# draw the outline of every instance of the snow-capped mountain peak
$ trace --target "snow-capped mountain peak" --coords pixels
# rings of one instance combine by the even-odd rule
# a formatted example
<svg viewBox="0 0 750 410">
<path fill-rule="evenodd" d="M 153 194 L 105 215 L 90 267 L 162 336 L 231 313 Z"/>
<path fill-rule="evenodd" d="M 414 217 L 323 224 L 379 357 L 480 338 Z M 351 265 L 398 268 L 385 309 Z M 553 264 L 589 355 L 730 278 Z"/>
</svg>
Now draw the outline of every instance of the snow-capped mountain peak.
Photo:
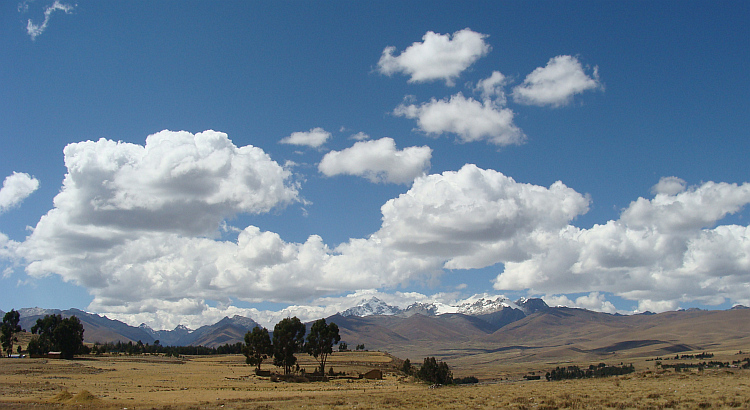
<svg viewBox="0 0 750 410">
<path fill-rule="evenodd" d="M 403 315 L 408 317 L 416 314 L 429 315 L 440 315 L 444 314 L 457 313 L 474 316 L 492 313 L 507 308 L 516 309 L 520 309 L 517 305 L 503 296 L 497 296 L 493 297 L 486 294 L 481 295 L 476 295 L 454 304 L 447 304 L 438 302 L 424 303 L 417 302 L 409 306 L 403 311 Z"/>
<path fill-rule="evenodd" d="M 368 300 L 364 300 L 358 305 L 348 309 L 341 313 L 342 316 L 357 316 L 361 317 L 375 315 L 395 315 L 401 312 L 400 308 L 389 305 L 376 297 L 373 297 Z"/>
<path fill-rule="evenodd" d="M 363 299 L 359 305 L 350 308 L 340 313 L 343 316 L 357 316 L 361 317 L 375 315 L 397 315 L 408 317 L 418 314 L 429 316 L 458 313 L 473 316 L 485 315 L 508 309 L 521 311 L 525 314 L 530 314 L 548 307 L 541 299 L 528 299 L 522 298 L 515 302 L 502 295 L 492 295 L 485 293 L 474 295 L 468 298 L 449 304 L 435 301 L 431 302 L 415 302 L 404 309 L 389 305 L 383 301 L 374 296 L 369 299 Z"/>
<path fill-rule="evenodd" d="M 458 305 L 458 313 L 462 313 L 468 315 L 479 315 L 493 313 L 505 308 L 518 309 L 520 307 L 503 296 L 498 296 L 493 299 L 489 297 L 481 297 L 475 300 L 468 300 Z"/>
</svg>

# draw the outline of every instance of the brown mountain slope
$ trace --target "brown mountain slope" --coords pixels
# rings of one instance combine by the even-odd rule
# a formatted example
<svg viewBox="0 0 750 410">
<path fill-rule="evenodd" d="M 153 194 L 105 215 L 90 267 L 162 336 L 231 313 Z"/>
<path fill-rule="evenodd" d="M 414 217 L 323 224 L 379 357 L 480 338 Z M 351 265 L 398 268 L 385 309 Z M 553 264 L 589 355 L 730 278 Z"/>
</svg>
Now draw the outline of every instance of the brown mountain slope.
<svg viewBox="0 0 750 410">
<path fill-rule="evenodd" d="M 240 342 L 244 342 L 244 336 L 248 330 L 240 327 L 229 325 L 224 325 L 212 330 L 211 332 L 201 336 L 201 337 L 195 339 L 191 344 L 197 346 L 203 346 L 215 348 L 227 344 L 234 344 Z"/>
<path fill-rule="evenodd" d="M 577 309 L 563 308 L 553 308 L 505 326 L 481 341 L 496 346 L 512 346 L 517 345 L 536 348 L 556 348 L 565 347 L 587 353 L 608 354 L 615 352 L 648 355 L 659 355 L 691 350 L 720 348 L 729 349 L 747 347 L 750 342 L 750 310 L 708 311 L 686 311 L 670 312 L 654 315 L 617 316 Z"/>
<path fill-rule="evenodd" d="M 406 342 L 406 338 L 377 323 L 376 316 L 361 317 L 353 316 L 344 317 L 338 314 L 325 319 L 330 323 L 336 323 L 339 328 L 339 332 L 342 342 L 346 342 L 352 348 L 359 344 L 365 344 L 365 346 L 373 350 L 382 349 L 386 346 L 391 346 Z"/>
<path fill-rule="evenodd" d="M 455 342 L 472 340 L 486 335 L 494 329 L 487 323 L 472 317 L 460 314 L 446 314 L 438 316 L 425 316 L 420 314 L 416 314 L 405 319 L 390 317 L 390 323 L 385 324 L 389 329 L 402 336 L 412 342 L 423 342 L 427 341 L 436 342 L 443 342 L 450 341 Z"/>
<path fill-rule="evenodd" d="M 470 372 L 492 378 L 501 377 L 497 369 L 511 369 L 515 372 L 532 371 L 565 363 L 638 362 L 640 366 L 648 366 L 647 360 L 657 357 L 670 357 L 678 353 L 709 351 L 732 355 L 740 350 L 750 351 L 750 310 L 668 312 L 654 315 L 621 316 L 569 308 L 550 308 L 505 326 L 492 333 L 473 322 L 476 318 L 459 315 L 426 316 L 416 315 L 408 319 L 390 316 L 373 316 L 365 318 L 341 318 L 351 322 L 367 324 L 358 328 L 347 328 L 347 340 L 369 340 L 367 347 L 373 350 L 385 350 L 399 357 L 420 361 L 423 357 L 432 356 L 448 361 L 460 375 Z"/>
<path fill-rule="evenodd" d="M 561 308 L 553 308 L 534 314 L 505 326 L 482 340 L 490 344 L 544 346 L 575 343 L 590 340 L 594 334 L 596 339 L 614 334 L 620 334 L 632 328 L 633 324 L 629 323 L 629 317 L 612 315 L 580 309 L 559 307 Z"/>
</svg>

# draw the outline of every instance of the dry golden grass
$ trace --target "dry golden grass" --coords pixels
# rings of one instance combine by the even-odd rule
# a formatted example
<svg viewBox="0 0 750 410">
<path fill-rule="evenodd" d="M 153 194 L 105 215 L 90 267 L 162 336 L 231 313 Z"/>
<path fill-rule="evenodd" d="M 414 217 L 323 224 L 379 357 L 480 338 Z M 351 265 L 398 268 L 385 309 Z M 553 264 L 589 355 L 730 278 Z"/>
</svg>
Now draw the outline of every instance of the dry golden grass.
<svg viewBox="0 0 750 410">
<path fill-rule="evenodd" d="M 718 369 L 679 373 L 654 369 L 654 363 L 638 365 L 638 373 L 612 378 L 554 382 L 517 380 L 492 382 L 470 386 L 454 386 L 432 389 L 388 369 L 398 362 L 384 353 L 335 353 L 328 362 L 335 370 L 355 374 L 377 367 L 386 370 L 385 380 L 337 380 L 314 383 L 276 383 L 255 376 L 251 367 L 244 364 L 244 357 L 239 355 L 202 357 L 194 357 L 184 360 L 151 356 L 94 357 L 71 361 L 36 359 L 0 359 L 0 408 L 114 408 L 201 409 L 207 408 L 244 409 L 309 408 L 318 409 L 442 408 L 451 409 L 478 408 L 542 409 L 571 408 L 659 409 L 666 408 L 750 408 L 750 370 Z M 316 363 L 311 357 L 302 355 L 299 364 L 311 372 Z M 511 374 L 500 366 L 496 365 L 496 374 Z"/>
</svg>

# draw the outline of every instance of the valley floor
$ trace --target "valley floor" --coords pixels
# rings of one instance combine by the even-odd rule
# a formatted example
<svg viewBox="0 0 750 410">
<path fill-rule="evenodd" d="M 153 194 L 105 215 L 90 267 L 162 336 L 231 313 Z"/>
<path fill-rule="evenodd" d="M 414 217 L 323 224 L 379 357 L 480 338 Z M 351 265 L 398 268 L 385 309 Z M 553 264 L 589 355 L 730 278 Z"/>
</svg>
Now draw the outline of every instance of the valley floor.
<svg viewBox="0 0 750 410">
<path fill-rule="evenodd" d="M 138 356 L 92 357 L 70 361 L 39 359 L 0 359 L 0 408 L 59 408 L 236 409 L 267 409 L 296 408 L 331 409 L 432 408 L 439 409 L 489 408 L 541 409 L 568 408 L 750 408 L 750 370 L 732 369 L 710 369 L 679 372 L 641 368 L 634 374 L 609 378 L 553 382 L 519 380 L 490 382 L 477 385 L 431 388 L 391 371 L 397 361 L 383 353 L 352 353 L 334 354 L 330 363 L 335 371 L 355 374 L 378 367 L 385 372 L 385 380 L 360 380 L 342 379 L 328 382 L 310 383 L 272 382 L 254 375 L 251 367 L 244 364 L 244 356 L 223 356 L 195 357 L 185 360 L 161 357 Z M 314 364 L 311 358 L 300 357 L 301 366 L 312 369 Z"/>
</svg>

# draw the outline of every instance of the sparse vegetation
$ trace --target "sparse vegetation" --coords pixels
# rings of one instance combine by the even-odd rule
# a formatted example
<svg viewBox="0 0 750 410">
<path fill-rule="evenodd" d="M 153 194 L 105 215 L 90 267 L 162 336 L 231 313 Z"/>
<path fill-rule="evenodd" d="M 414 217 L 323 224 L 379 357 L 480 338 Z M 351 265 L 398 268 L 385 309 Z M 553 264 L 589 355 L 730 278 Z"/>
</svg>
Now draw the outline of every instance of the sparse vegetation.
<svg viewBox="0 0 750 410">
<path fill-rule="evenodd" d="M 394 409 L 429 408 L 459 409 L 470 408 L 547 409 L 568 408 L 637 409 L 750 408 L 750 371 L 739 369 L 706 370 L 702 372 L 677 373 L 669 371 L 644 370 L 617 377 L 568 380 L 553 383 L 543 382 L 509 381 L 499 383 L 466 385 L 460 388 L 431 389 L 423 383 L 410 383 L 402 377 L 393 376 L 403 362 L 393 361 L 382 353 L 348 352 L 330 356 L 326 372 L 333 366 L 336 373 L 356 373 L 368 368 L 387 367 L 384 380 L 339 379 L 324 383 L 297 383 L 303 376 L 278 377 L 275 382 L 252 375 L 242 355 L 192 357 L 181 361 L 159 356 L 93 356 L 85 361 L 60 361 L 40 359 L 0 360 L 0 407 L 19 408 L 60 408 L 82 404 L 84 408 L 120 409 L 124 408 L 195 409 L 222 408 L 296 408 L 327 409 L 337 408 Z M 298 364 L 311 370 L 317 365 L 313 357 L 304 354 L 298 356 Z M 263 362 L 263 370 L 272 369 L 272 364 Z M 351 367 L 355 361 L 362 367 Z"/>
</svg>

